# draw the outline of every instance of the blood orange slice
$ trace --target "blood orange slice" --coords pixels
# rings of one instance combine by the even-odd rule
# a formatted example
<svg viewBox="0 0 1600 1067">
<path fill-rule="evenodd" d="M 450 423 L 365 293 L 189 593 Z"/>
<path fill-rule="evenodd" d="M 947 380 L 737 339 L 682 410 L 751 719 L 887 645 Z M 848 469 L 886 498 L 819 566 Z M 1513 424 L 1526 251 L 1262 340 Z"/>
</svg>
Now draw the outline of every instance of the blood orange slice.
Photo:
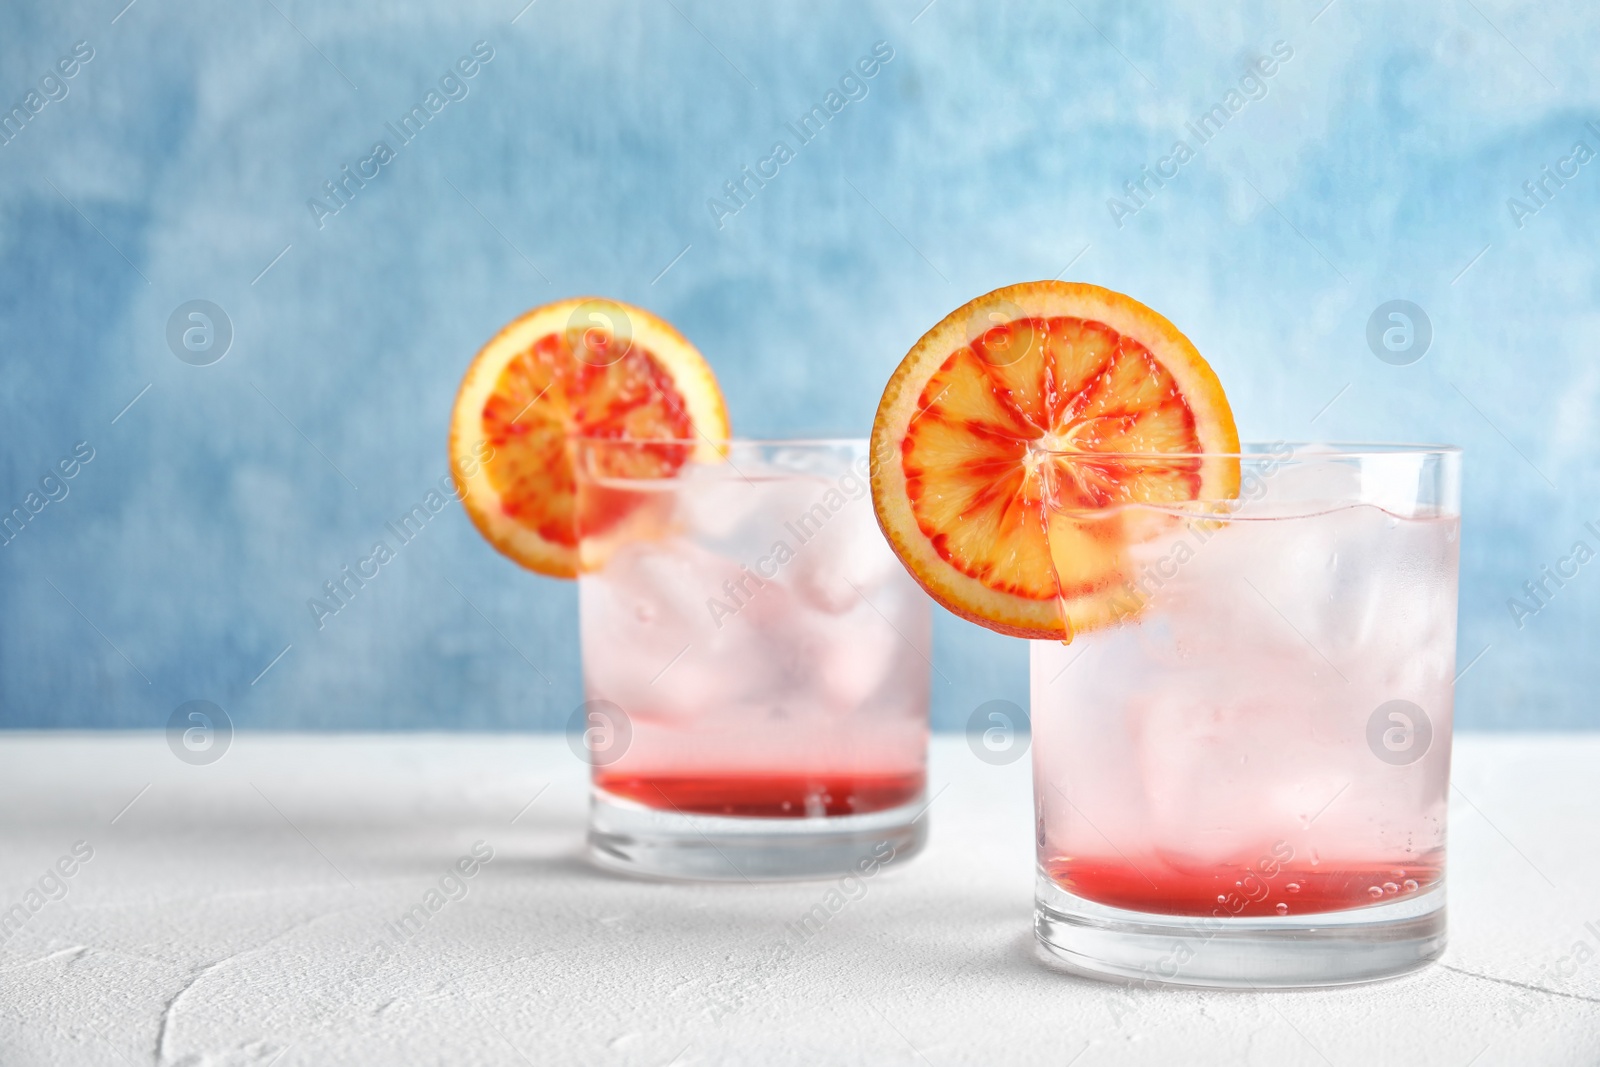
<svg viewBox="0 0 1600 1067">
<path fill-rule="evenodd" d="M 693 455 L 719 456 L 719 444 L 729 436 L 728 412 L 714 375 L 700 353 L 672 325 L 641 309 L 607 299 L 573 298 L 534 309 L 509 324 L 480 350 L 462 380 L 452 415 L 449 450 L 453 475 L 467 512 L 483 536 L 502 553 L 534 571 L 562 578 L 577 574 L 579 532 L 598 532 L 621 517 L 613 513 L 578 514 L 572 438 L 578 436 L 663 442 L 659 447 L 620 450 L 638 470 L 608 472 L 641 477 L 669 476 Z"/>
<path fill-rule="evenodd" d="M 1120 504 L 1205 508 L 1238 495 L 1238 434 L 1219 380 L 1191 343 L 1162 316 L 1127 296 L 1084 283 L 1035 282 L 998 289 L 954 311 L 921 338 L 892 375 L 875 416 L 872 444 L 872 490 L 880 526 L 908 569 L 933 597 L 956 614 L 1001 632 L 1023 637 L 1070 639 L 1073 633 L 1109 624 L 1130 613 L 1123 547 L 1141 534 L 1141 525 Z"/>
</svg>

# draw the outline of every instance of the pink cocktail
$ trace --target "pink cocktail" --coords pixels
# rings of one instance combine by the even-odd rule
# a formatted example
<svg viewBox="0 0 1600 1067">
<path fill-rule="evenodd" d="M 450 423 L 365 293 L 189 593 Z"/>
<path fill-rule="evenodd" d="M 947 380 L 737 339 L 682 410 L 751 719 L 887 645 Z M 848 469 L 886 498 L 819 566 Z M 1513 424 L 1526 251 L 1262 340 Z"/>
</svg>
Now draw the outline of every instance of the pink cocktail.
<svg viewBox="0 0 1600 1067">
<path fill-rule="evenodd" d="M 1437 956 L 1444 944 L 1444 856 L 1454 669 L 1459 527 L 1456 451 L 1394 447 L 1322 449 L 1281 447 L 1244 456 L 1241 498 L 1170 510 L 1138 506 L 1072 516 L 1089 527 L 1104 520 L 1138 532 L 1124 550 L 1118 621 L 1061 643 L 1035 642 L 1032 651 L 1032 716 L 1039 875 L 1037 925 L 1043 943 L 1078 968 L 1148 981 L 1220 985 L 1311 984 L 1361 980 L 1411 968 Z"/>
<path fill-rule="evenodd" d="M 930 605 L 890 550 L 877 526 L 867 488 L 866 441 L 683 443 L 695 457 L 668 478 L 611 477 L 605 472 L 638 466 L 616 460 L 619 451 L 662 446 L 613 441 L 580 441 L 577 447 L 579 508 L 619 519 L 583 539 L 579 594 L 586 703 L 580 714 L 595 770 L 590 849 L 600 863 L 655 875 L 706 878 L 775 878 L 844 871 L 885 841 L 902 857 L 920 845 L 928 729 Z"/>
</svg>

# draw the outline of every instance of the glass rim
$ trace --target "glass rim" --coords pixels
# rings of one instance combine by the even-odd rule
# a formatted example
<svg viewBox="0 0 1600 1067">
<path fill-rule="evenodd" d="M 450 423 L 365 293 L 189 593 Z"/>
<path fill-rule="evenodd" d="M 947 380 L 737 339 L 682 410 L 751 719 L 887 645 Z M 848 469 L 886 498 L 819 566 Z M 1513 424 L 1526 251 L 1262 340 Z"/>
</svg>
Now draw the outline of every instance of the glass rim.
<svg viewBox="0 0 1600 1067">
<path fill-rule="evenodd" d="M 1119 452 L 1060 449 L 1040 449 L 1041 454 L 1068 460 L 1097 461 L 1107 460 L 1146 461 L 1198 460 L 1217 459 L 1300 461 L 1333 460 L 1372 457 L 1403 456 L 1458 455 L 1463 451 L 1461 446 L 1431 443 L 1393 442 L 1326 442 L 1278 440 L 1242 442 L 1241 451 L 1153 452 Z"/>
<path fill-rule="evenodd" d="M 570 442 L 584 444 L 603 444 L 637 446 L 678 446 L 693 447 L 708 446 L 718 448 L 729 446 L 796 447 L 820 448 L 827 447 L 865 446 L 870 444 L 870 437 L 805 437 L 783 438 L 697 436 L 693 437 L 669 437 L 638 439 L 576 434 L 567 434 L 566 439 Z"/>
<path fill-rule="evenodd" d="M 1387 456 L 1460 455 L 1462 446 L 1438 443 L 1398 442 L 1327 442 L 1276 440 L 1242 442 L 1240 451 L 1154 452 L 1121 452 L 1060 449 L 1039 449 L 1038 453 L 1065 459 L 1093 462 L 1110 460 L 1159 462 L 1164 461 L 1222 459 L 1330 460 Z M 574 443 L 634 446 L 729 447 L 733 446 L 834 448 L 870 445 L 870 437 L 711 437 L 707 436 L 636 439 L 568 433 L 566 440 Z M 1285 447 L 1290 450 L 1286 455 L 1276 451 Z"/>
</svg>

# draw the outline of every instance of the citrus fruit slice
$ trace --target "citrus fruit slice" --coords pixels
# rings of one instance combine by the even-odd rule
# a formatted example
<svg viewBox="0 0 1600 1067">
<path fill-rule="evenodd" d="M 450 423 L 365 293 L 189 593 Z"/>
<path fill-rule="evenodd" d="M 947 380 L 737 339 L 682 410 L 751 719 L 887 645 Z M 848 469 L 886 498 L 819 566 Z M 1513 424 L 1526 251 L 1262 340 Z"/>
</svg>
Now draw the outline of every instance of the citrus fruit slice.
<svg viewBox="0 0 1600 1067">
<path fill-rule="evenodd" d="M 668 323 L 642 309 L 603 299 L 576 297 L 531 310 L 506 326 L 479 351 L 462 380 L 452 414 L 449 448 L 452 472 L 465 509 L 482 535 L 502 553 L 533 571 L 561 578 L 577 574 L 579 532 L 598 532 L 620 519 L 614 508 L 578 514 L 574 466 L 574 436 L 661 442 L 661 446 L 610 452 L 635 469 L 607 473 L 643 477 L 669 476 L 693 455 L 720 456 L 719 443 L 730 435 L 726 406 L 713 373 L 700 353 Z"/>
<path fill-rule="evenodd" d="M 935 599 L 955 613 L 999 632 L 1030 638 L 1070 639 L 1073 633 L 1109 624 L 1130 613 L 1124 546 L 1141 534 L 1141 518 L 1117 505 L 1200 506 L 1238 496 L 1238 436 L 1230 409 L 1216 376 L 1191 343 L 1162 316 L 1127 296 L 1093 285 L 1048 281 L 1002 287 L 957 309 L 924 335 L 894 371 L 878 407 L 872 435 L 872 487 L 875 510 L 884 533 L 911 573 Z"/>
</svg>

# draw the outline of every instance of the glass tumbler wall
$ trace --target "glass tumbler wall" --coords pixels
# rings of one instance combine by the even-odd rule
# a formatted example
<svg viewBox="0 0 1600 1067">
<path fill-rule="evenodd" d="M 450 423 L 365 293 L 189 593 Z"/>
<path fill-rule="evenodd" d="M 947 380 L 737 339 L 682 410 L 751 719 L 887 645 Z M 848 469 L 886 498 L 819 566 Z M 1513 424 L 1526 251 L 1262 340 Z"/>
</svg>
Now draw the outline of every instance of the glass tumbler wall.
<svg viewBox="0 0 1600 1067">
<path fill-rule="evenodd" d="M 1112 616 L 1067 643 L 1035 642 L 1030 655 L 1038 857 L 1036 931 L 1045 946 L 1077 969 L 1156 983 L 1238 986 L 1333 984 L 1398 974 L 1439 956 L 1445 941 L 1445 829 L 1451 738 L 1459 543 L 1459 453 L 1450 448 L 1391 446 L 1323 448 L 1275 444 L 1235 457 L 1053 457 L 1053 477 L 1094 481 L 1098 462 L 1159 466 L 1238 463 L 1238 497 L 1190 504 L 1051 511 L 1051 546 L 1063 554 L 1088 538 L 1123 546 Z"/>
<path fill-rule="evenodd" d="M 593 771 L 590 854 L 601 865 L 653 876 L 734 880 L 827 875 L 910 855 L 922 843 L 931 639 L 931 604 L 894 557 L 876 524 L 868 488 L 867 442 L 639 442 L 583 440 L 576 442 L 581 565 L 579 587 L 586 728 Z"/>
</svg>

